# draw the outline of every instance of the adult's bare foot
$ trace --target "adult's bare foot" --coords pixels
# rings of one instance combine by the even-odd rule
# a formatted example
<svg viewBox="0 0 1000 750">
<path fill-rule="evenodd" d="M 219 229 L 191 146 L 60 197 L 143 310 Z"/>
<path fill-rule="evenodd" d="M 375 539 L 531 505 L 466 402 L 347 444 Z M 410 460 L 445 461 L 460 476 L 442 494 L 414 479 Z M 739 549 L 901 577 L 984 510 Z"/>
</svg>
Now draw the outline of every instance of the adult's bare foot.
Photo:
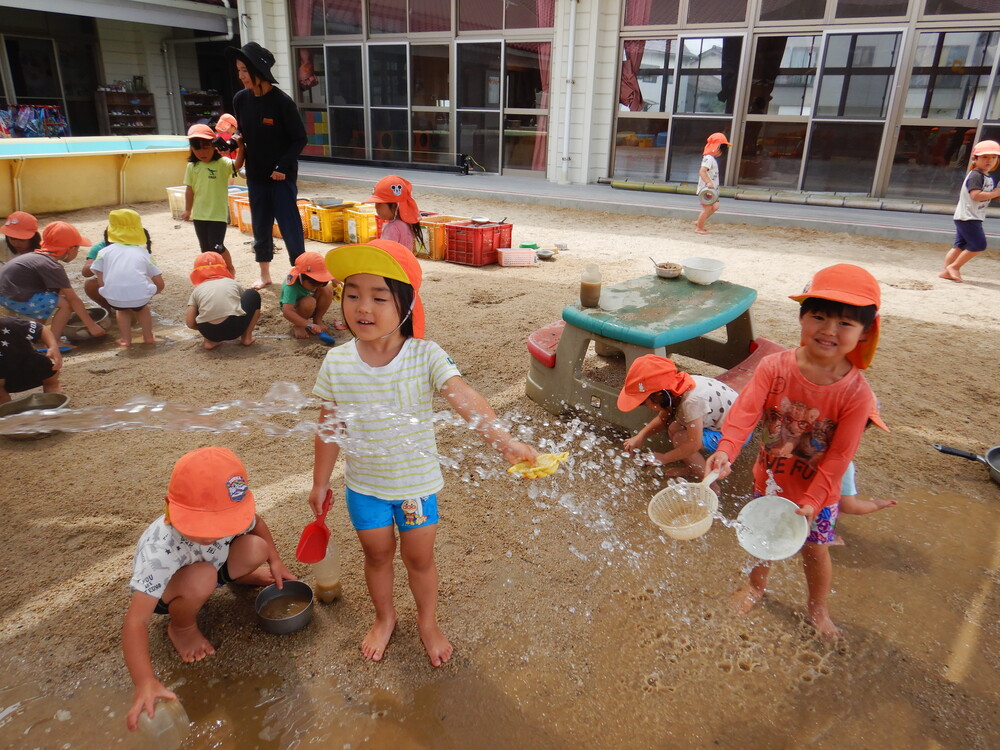
<svg viewBox="0 0 1000 750">
<path fill-rule="evenodd" d="M 439 667 L 449 660 L 454 650 L 452 645 L 443 634 L 435 621 L 425 626 L 417 624 L 419 632 L 432 666 Z"/>
<path fill-rule="evenodd" d="M 183 662 L 192 662 L 201 660 L 215 653 L 215 649 L 204 636 L 195 624 L 185 628 L 179 628 L 172 622 L 168 624 L 168 635 Z"/>
<path fill-rule="evenodd" d="M 360 648 L 365 658 L 378 662 L 383 658 L 387 645 L 393 633 L 396 622 L 395 614 L 391 619 L 382 620 L 377 618 L 371 628 L 362 641 Z"/>
<path fill-rule="evenodd" d="M 758 588 L 748 581 L 742 587 L 732 594 L 731 600 L 734 611 L 738 614 L 743 615 L 747 614 L 755 605 L 763 599 L 766 592 Z"/>
<path fill-rule="evenodd" d="M 256 282 L 252 286 L 252 288 L 258 291 L 272 284 L 270 277 L 266 279 L 262 278 Z"/>
</svg>

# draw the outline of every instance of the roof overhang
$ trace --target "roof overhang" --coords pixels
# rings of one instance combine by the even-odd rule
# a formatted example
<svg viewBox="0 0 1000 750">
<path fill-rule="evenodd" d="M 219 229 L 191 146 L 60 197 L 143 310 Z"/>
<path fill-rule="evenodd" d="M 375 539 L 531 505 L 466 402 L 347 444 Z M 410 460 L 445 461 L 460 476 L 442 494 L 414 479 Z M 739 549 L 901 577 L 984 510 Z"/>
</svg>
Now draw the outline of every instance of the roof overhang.
<svg viewBox="0 0 1000 750">
<path fill-rule="evenodd" d="M 37 0 L 33 3 L 27 3 L 22 0 L 0 0 L 0 7 L 9 7 L 64 14 L 189 29 L 217 33 L 226 31 L 226 17 L 237 18 L 237 9 L 186 0 Z"/>
</svg>

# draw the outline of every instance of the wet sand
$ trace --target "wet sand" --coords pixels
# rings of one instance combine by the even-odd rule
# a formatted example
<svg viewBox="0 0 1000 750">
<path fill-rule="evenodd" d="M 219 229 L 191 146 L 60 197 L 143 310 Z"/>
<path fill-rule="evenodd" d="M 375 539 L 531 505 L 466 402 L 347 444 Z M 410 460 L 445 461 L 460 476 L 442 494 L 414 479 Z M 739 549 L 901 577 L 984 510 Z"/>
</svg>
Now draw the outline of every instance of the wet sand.
<svg viewBox="0 0 1000 750">
<path fill-rule="evenodd" d="M 320 746 L 469 747 L 996 747 L 1000 741 L 994 698 L 1000 691 L 1000 492 L 982 465 L 934 452 L 935 441 L 981 453 L 1000 440 L 995 354 L 1000 348 L 1000 262 L 990 253 L 967 266 L 964 285 L 936 279 L 946 247 L 815 232 L 710 224 L 708 237 L 694 235 L 694 223 L 416 195 L 422 208 L 455 215 L 509 216 L 516 241 L 566 242 L 570 250 L 535 268 L 476 268 L 424 261 L 428 335 L 453 356 L 466 378 L 536 443 L 573 453 L 572 461 L 551 478 L 527 484 L 507 477 L 500 459 L 463 428 L 441 425 L 438 446 L 458 467 L 446 468 L 437 556 L 441 577 L 440 623 L 457 651 L 444 669 L 431 668 L 420 644 L 402 565 L 397 565 L 399 624 L 383 663 L 365 663 L 357 649 L 372 617 L 361 571 L 361 552 L 340 502 L 328 519 L 342 548 L 344 598 L 318 607 L 309 629 L 288 637 L 261 633 L 253 617 L 254 589 L 221 590 L 207 604 L 200 623 L 219 653 L 198 665 L 179 663 L 160 620 L 151 628 L 151 650 L 160 678 L 179 693 L 194 724 L 189 747 L 289 747 L 312 740 Z M 794 294 L 816 269 L 838 261 L 863 264 L 883 283 L 882 347 L 868 375 L 893 433 L 867 434 L 858 455 L 860 494 L 900 498 L 894 509 L 841 521 L 846 547 L 835 549 L 832 612 L 846 637 L 833 646 L 817 640 L 804 622 L 805 589 L 798 558 L 775 564 L 769 597 L 746 618 L 728 613 L 728 597 L 752 562 L 719 521 L 701 540 L 669 541 L 646 519 L 645 505 L 664 480 L 618 456 L 622 433 L 546 413 L 524 396 L 527 334 L 554 319 L 577 294 L 583 266 L 596 261 L 608 283 L 649 273 L 649 255 L 666 262 L 702 254 L 726 261 L 723 278 L 757 288 L 756 333 L 788 345 L 798 342 Z M 174 460 L 195 447 L 217 443 L 235 450 L 247 465 L 259 508 L 292 570 L 311 582 L 310 570 L 294 560 L 295 542 L 310 516 L 305 501 L 311 475 L 312 442 L 299 436 L 271 437 L 257 426 L 239 434 L 140 430 L 64 434 L 35 442 L 3 442 L 0 544 L 5 551 L 0 599 L 0 747 L 138 746 L 122 727 L 132 689 L 121 656 L 119 635 L 135 541 L 158 513 Z M 111 343 L 82 346 L 66 358 L 64 388 L 74 407 L 115 406 L 136 395 L 201 407 L 238 398 L 259 402 L 273 382 L 290 381 L 308 394 L 326 346 L 295 341 L 277 309 L 276 290 L 266 289 L 257 345 L 202 351 L 200 338 L 180 325 L 190 287 L 187 274 L 196 251 L 192 226 L 175 229 L 164 202 L 139 205 L 168 287 L 153 303 L 160 346 L 122 351 Z M 749 455 L 724 485 L 721 511 L 732 519 L 747 497 Z M 242 283 L 256 279 L 249 238 L 231 227 L 228 242 Z M 106 208 L 61 216 L 96 238 L 106 225 Z M 302 185 L 302 195 L 354 195 L 349 187 Z M 618 363 L 587 360 L 596 377 L 615 377 Z M 281 428 L 315 415 L 274 415 Z M 278 280 L 288 265 L 279 253 L 273 273 Z"/>
</svg>

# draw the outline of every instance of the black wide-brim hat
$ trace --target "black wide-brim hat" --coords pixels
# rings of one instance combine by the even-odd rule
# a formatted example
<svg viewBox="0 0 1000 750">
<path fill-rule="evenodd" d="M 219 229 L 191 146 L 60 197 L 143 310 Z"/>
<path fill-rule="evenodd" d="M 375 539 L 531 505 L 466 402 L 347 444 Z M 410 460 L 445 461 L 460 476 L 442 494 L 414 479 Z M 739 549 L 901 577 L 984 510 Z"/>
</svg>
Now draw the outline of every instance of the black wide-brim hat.
<svg viewBox="0 0 1000 750">
<path fill-rule="evenodd" d="M 258 73 L 258 77 L 273 84 L 277 83 L 270 70 L 276 62 L 272 52 L 255 42 L 250 42 L 240 48 L 234 47 L 229 47 L 225 50 L 227 57 L 231 60 L 241 60 L 251 69 L 251 73 Z"/>
</svg>

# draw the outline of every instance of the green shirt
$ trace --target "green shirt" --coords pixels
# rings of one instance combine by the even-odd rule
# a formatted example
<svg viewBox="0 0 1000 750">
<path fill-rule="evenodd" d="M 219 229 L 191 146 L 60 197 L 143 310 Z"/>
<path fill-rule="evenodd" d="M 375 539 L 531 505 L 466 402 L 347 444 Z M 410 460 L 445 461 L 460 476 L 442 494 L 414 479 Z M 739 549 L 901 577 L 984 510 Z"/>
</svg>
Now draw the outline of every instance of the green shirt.
<svg viewBox="0 0 1000 750">
<path fill-rule="evenodd" d="M 88 252 L 85 260 L 95 260 L 102 249 L 110 244 L 107 240 L 102 240 L 92 246 Z"/>
<path fill-rule="evenodd" d="M 193 205 L 190 218 L 194 220 L 213 221 L 229 223 L 228 182 L 232 172 L 233 160 L 222 156 L 219 160 L 207 162 L 188 162 L 183 183 L 192 188 L 194 195 Z"/>
<path fill-rule="evenodd" d="M 282 286 L 280 301 L 282 305 L 286 304 L 295 305 L 299 299 L 314 293 L 305 288 L 297 278 L 296 281 L 290 284 L 286 282 Z"/>
</svg>

